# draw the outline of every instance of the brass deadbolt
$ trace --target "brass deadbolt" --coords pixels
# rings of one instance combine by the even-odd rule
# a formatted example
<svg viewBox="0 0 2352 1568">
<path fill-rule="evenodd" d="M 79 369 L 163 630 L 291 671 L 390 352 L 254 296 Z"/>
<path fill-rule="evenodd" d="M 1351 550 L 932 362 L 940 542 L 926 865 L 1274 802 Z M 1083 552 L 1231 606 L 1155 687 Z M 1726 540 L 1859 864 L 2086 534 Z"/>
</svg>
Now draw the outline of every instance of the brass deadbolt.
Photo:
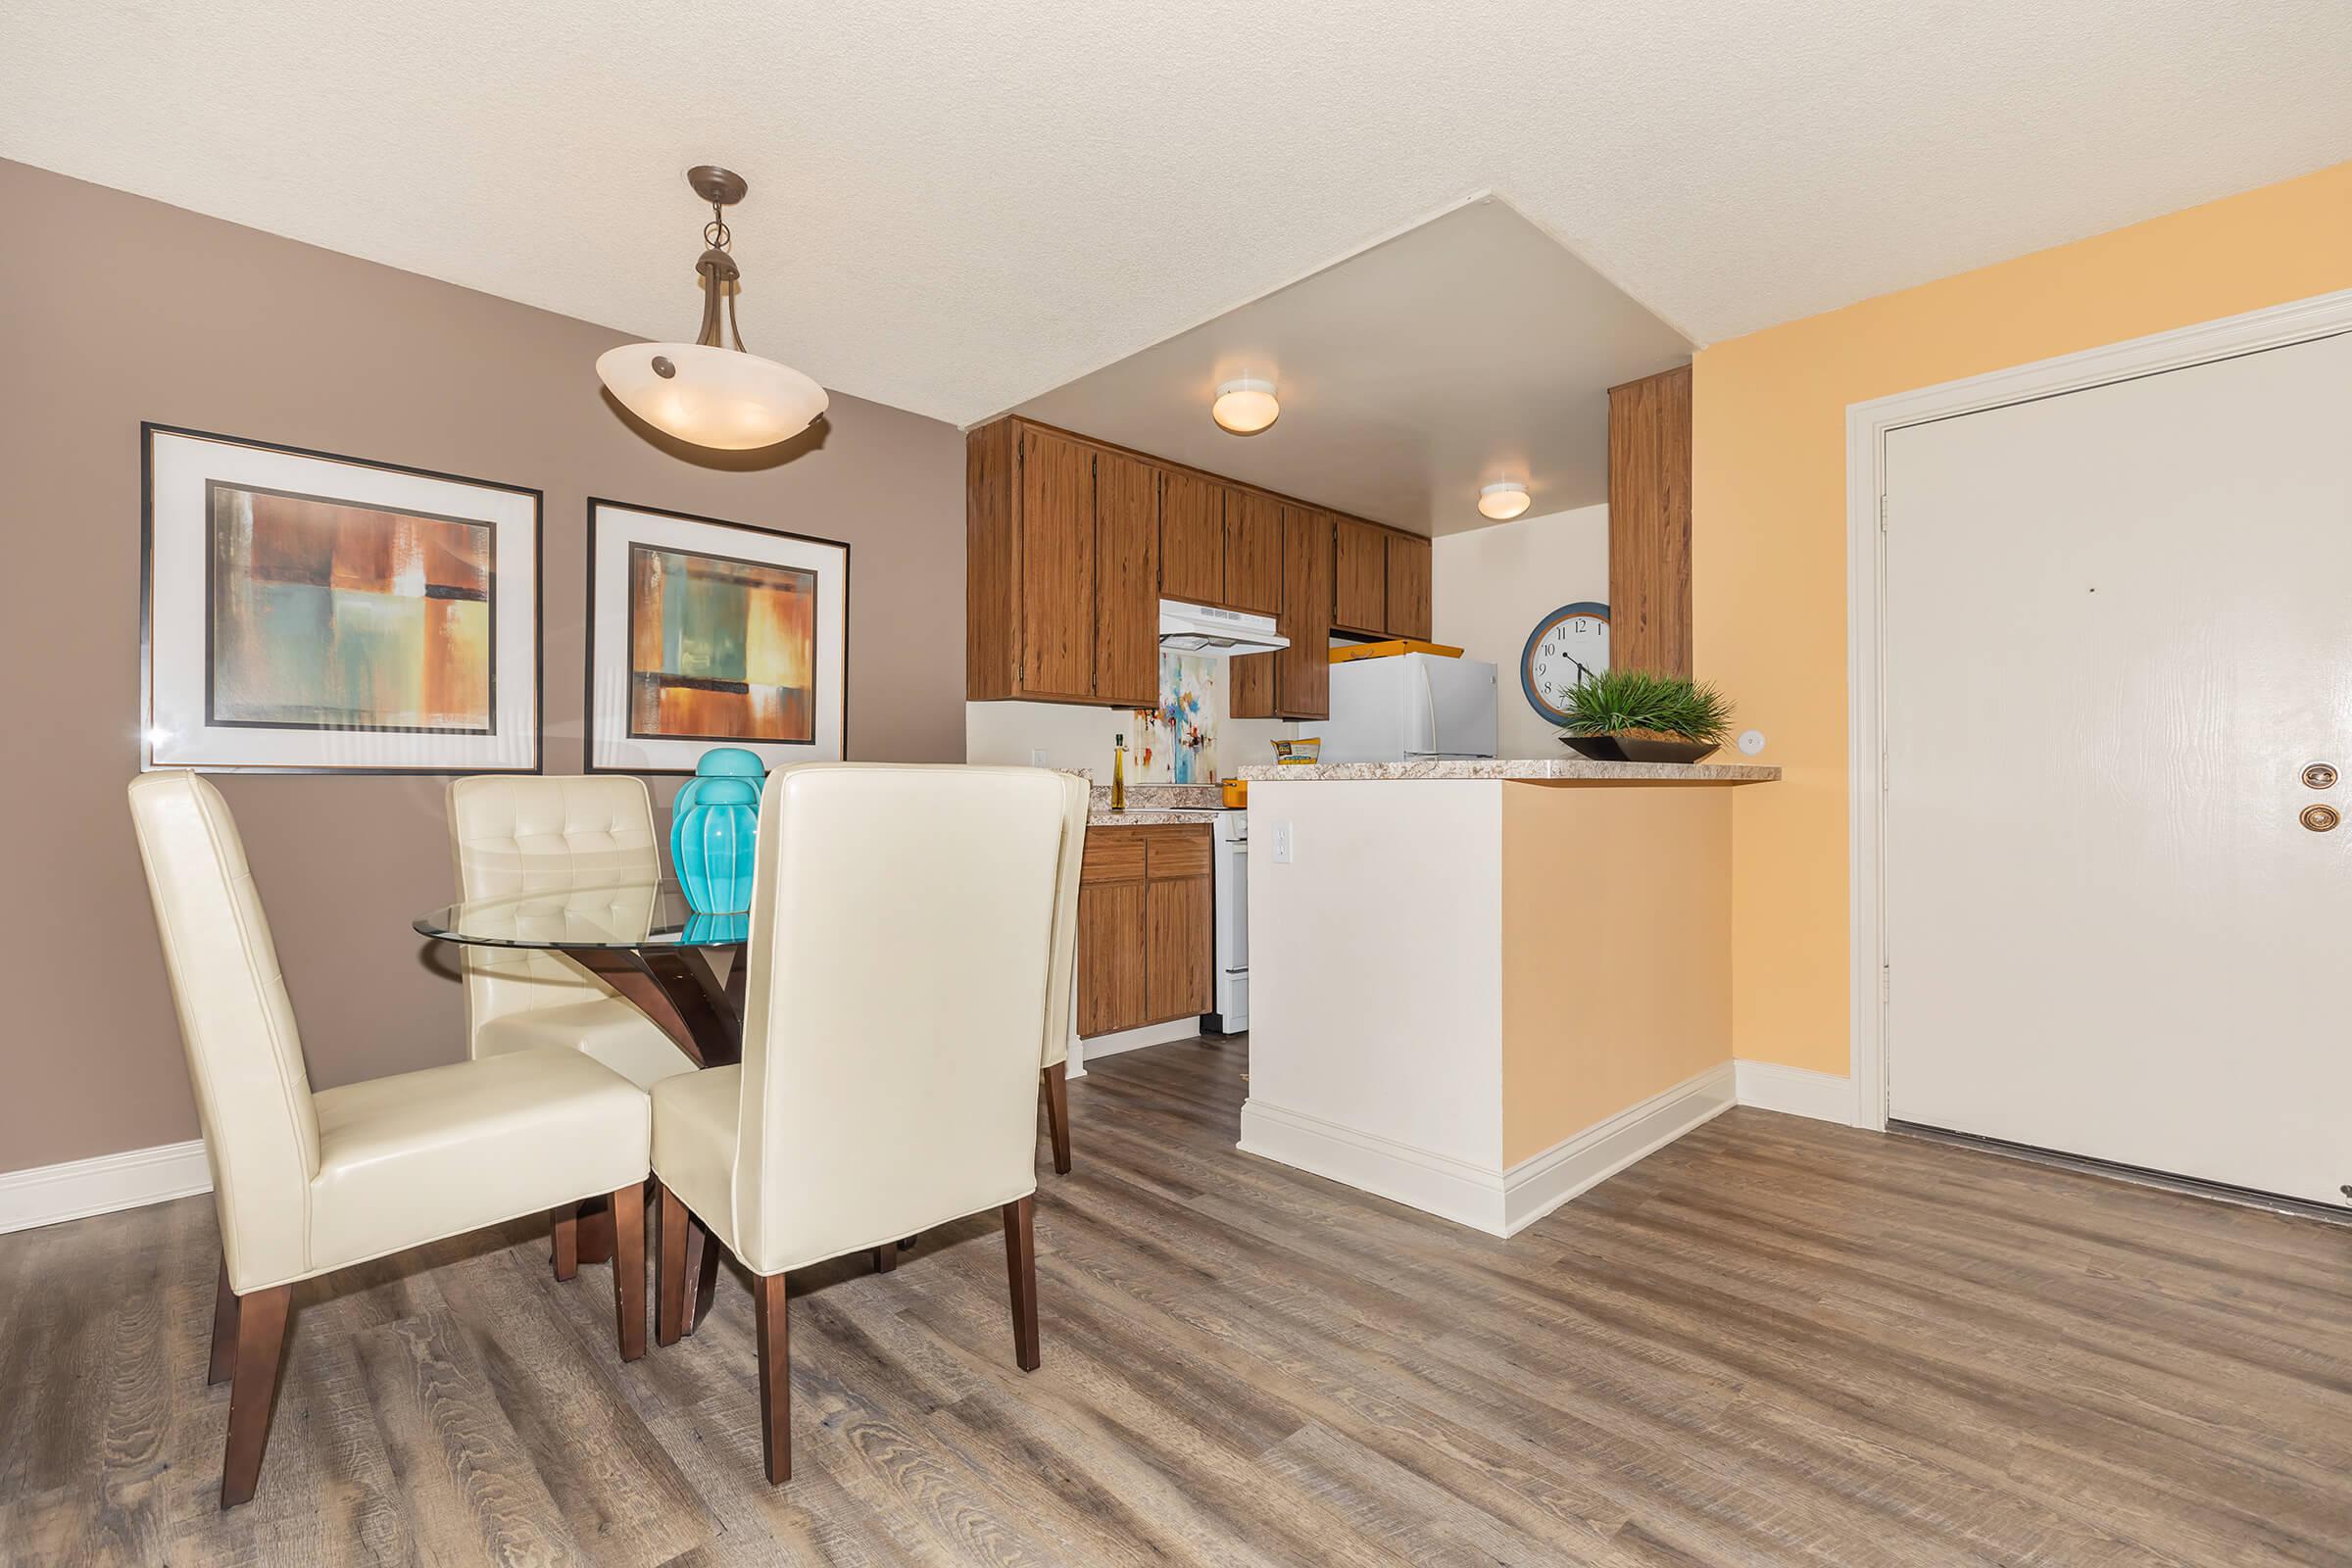
<svg viewBox="0 0 2352 1568">
<path fill-rule="evenodd" d="M 2304 808 L 2299 814 L 2300 823 L 2310 831 L 2325 832 L 2334 829 L 2341 820 L 2341 814 L 2335 808 L 2324 805 L 2315 805 Z"/>
<path fill-rule="evenodd" d="M 2326 762 L 2315 762 L 2305 766 L 2301 773 L 2301 780 L 2306 786 L 2315 790 L 2330 789 L 2338 780 L 2337 768 Z"/>
</svg>

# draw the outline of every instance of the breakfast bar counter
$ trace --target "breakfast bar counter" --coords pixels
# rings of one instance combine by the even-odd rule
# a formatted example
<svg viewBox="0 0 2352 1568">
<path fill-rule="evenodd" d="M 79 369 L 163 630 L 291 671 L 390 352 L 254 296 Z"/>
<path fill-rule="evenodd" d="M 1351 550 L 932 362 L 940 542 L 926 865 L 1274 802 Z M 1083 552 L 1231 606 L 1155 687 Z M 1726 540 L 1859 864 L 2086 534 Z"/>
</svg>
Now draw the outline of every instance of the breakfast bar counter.
<svg viewBox="0 0 2352 1568">
<path fill-rule="evenodd" d="M 1250 1080 L 1240 1148 L 1498 1235 L 1504 1236 L 1733 1103 L 1730 991 L 1732 802 L 1737 788 L 1770 784 L 1780 770 L 1751 764 L 1635 764 L 1561 759 L 1250 767 Z"/>
</svg>

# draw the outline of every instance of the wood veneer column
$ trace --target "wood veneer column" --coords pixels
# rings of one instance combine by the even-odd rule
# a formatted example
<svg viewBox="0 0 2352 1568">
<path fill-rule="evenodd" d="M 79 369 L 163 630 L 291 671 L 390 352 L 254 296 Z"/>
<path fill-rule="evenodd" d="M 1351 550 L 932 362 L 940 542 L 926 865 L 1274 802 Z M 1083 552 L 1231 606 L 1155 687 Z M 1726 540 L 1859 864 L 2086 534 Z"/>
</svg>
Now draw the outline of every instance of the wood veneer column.
<svg viewBox="0 0 2352 1568">
<path fill-rule="evenodd" d="M 1692 672 L 1690 593 L 1691 458 L 1691 370 L 1687 366 L 1615 387 L 1609 390 L 1609 589 L 1612 666 L 1687 676 Z"/>
</svg>

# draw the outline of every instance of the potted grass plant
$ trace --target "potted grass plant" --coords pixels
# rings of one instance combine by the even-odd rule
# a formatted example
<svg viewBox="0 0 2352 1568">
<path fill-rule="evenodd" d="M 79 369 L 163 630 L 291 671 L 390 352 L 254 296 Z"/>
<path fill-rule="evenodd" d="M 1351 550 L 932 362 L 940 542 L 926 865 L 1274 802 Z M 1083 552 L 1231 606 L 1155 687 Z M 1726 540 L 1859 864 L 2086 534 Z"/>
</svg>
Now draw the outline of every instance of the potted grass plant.
<svg viewBox="0 0 2352 1568">
<path fill-rule="evenodd" d="M 1593 674 L 1569 690 L 1562 743 L 1593 760 L 1652 762 L 1695 762 L 1719 749 L 1730 733 L 1731 706 L 1715 687 L 1684 678 L 1636 669 L 1609 669 Z"/>
</svg>

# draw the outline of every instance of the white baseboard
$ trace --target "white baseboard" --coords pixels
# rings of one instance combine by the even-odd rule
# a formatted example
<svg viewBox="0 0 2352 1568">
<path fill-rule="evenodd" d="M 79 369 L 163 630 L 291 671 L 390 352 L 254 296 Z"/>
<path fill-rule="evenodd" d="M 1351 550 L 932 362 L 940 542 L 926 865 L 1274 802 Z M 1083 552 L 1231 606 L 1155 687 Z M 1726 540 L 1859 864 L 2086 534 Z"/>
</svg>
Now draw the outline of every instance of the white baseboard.
<svg viewBox="0 0 2352 1568">
<path fill-rule="evenodd" d="M 1239 1149 L 1495 1235 L 1504 1235 L 1501 1173 L 1445 1155 L 1250 1099 L 1244 1102 Z"/>
<path fill-rule="evenodd" d="M 1727 1061 L 1628 1108 L 1501 1172 L 1250 1099 L 1243 1107 L 1240 1149 L 1319 1175 L 1494 1235 L 1508 1236 L 1734 1104 L 1733 1066 Z"/>
<path fill-rule="evenodd" d="M 1849 1077 L 1744 1058 L 1735 1063 L 1738 1102 L 1742 1105 L 1849 1125 L 1854 1122 L 1854 1096 Z"/>
<path fill-rule="evenodd" d="M 1201 1033 L 1198 1018 L 1187 1017 L 1163 1023 L 1074 1040 L 1070 1049 L 1070 1076 L 1083 1076 L 1085 1062 L 1140 1049 L 1196 1038 Z"/>
<path fill-rule="evenodd" d="M 1736 1102 L 1734 1063 L 1726 1061 L 1630 1107 L 1511 1167 L 1503 1179 L 1504 1235 L 1513 1234 L 1557 1207 L 1733 1106 Z"/>
<path fill-rule="evenodd" d="M 130 1151 L 47 1166 L 0 1174 L 0 1235 L 209 1192 L 213 1184 L 202 1139 Z"/>
</svg>

